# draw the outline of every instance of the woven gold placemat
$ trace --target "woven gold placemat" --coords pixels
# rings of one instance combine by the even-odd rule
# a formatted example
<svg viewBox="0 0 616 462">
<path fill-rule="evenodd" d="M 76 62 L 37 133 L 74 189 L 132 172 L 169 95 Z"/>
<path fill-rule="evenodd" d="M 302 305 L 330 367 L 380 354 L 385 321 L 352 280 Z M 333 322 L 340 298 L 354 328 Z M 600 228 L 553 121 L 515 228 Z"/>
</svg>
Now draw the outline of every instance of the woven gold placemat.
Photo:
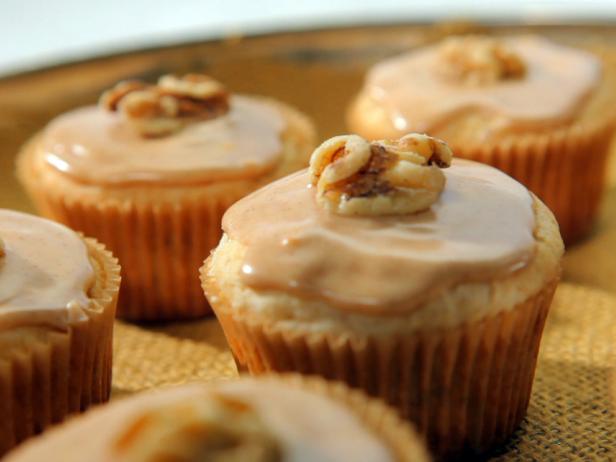
<svg viewBox="0 0 616 462">
<path fill-rule="evenodd" d="M 174 334 L 179 326 L 169 326 L 167 333 L 164 328 L 146 328 L 127 324 L 116 320 L 114 336 L 113 398 L 134 392 L 157 387 L 179 384 L 194 380 L 209 381 L 237 377 L 237 371 L 231 354 L 225 346 L 220 344 L 222 332 L 214 319 L 194 323 L 194 332 L 201 332 L 207 334 L 197 340 L 191 340 L 189 333 L 184 336 Z"/>
<path fill-rule="evenodd" d="M 523 424 L 509 444 L 500 451 L 504 454 L 493 460 L 514 461 L 535 461 L 554 460 L 563 461 L 616 460 L 616 416 L 610 391 L 615 380 L 614 373 L 616 366 L 616 300 L 612 295 L 585 287 L 563 284 L 558 290 L 546 327 L 542 343 L 528 415 Z"/>
<path fill-rule="evenodd" d="M 615 381 L 616 353 L 613 345 L 616 340 L 616 298 L 604 292 L 576 285 L 562 284 L 559 288 L 545 329 L 528 416 L 511 441 L 504 447 L 497 450 L 492 459 L 501 461 L 518 460 L 528 461 L 561 460 L 605 460 L 616 459 L 616 417 L 610 396 L 611 382 Z M 237 373 L 232 357 L 225 345 L 223 333 L 214 319 L 188 323 L 176 323 L 168 326 L 142 327 L 117 322 L 114 346 L 114 397 L 145 389 L 197 380 L 209 381 L 236 377 Z"/>
</svg>

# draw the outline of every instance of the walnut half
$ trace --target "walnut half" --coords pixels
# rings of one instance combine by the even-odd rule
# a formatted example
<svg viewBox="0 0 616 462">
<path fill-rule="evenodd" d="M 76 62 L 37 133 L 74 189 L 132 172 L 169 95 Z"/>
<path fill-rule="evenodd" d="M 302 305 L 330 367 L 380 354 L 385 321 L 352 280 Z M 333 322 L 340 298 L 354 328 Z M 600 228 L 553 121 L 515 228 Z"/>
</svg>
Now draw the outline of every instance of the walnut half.
<svg viewBox="0 0 616 462">
<path fill-rule="evenodd" d="M 500 40 L 491 37 L 479 35 L 450 37 L 443 41 L 439 48 L 438 72 L 446 79 L 454 82 L 472 85 L 484 85 L 512 79 L 521 79 L 526 73 L 526 66 L 520 57 Z"/>
<path fill-rule="evenodd" d="M 167 75 L 161 77 L 156 85 L 151 85 L 135 80 L 121 82 L 111 89 L 102 94 L 98 105 L 109 111 L 117 112 L 133 126 L 144 137 L 157 137 L 167 135 L 177 131 L 189 123 L 211 119 L 225 114 L 229 109 L 229 100 L 227 91 L 222 84 L 208 76 L 199 74 L 188 74 L 182 77 Z"/>
<path fill-rule="evenodd" d="M 423 134 L 409 134 L 398 140 L 383 140 L 370 142 L 356 135 L 337 136 L 326 141 L 313 152 L 310 162 L 311 181 L 316 188 L 317 202 L 327 210 L 344 215 L 387 215 L 415 213 L 429 208 L 439 197 L 445 185 L 445 177 L 441 170 L 451 164 L 452 152 L 444 142 Z"/>
</svg>

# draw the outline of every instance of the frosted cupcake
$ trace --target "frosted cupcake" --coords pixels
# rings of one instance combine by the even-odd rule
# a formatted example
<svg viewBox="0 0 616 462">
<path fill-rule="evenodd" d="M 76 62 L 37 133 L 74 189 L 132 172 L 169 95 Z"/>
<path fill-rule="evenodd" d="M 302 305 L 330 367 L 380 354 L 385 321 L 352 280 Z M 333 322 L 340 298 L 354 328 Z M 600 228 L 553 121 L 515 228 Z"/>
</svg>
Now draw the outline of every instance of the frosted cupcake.
<svg viewBox="0 0 616 462">
<path fill-rule="evenodd" d="M 147 462 L 163 461 L 188 462 L 195 461 L 288 462 L 315 461 L 344 462 L 358 460 L 365 462 L 424 462 L 428 460 L 425 449 L 408 425 L 399 420 L 391 409 L 339 384 L 330 384 L 322 380 L 286 376 L 281 378 L 246 379 L 212 385 L 195 384 L 142 394 L 98 410 L 22 447 L 7 458 L 7 462 L 45 461 L 82 462 L 86 456 L 88 461 Z"/>
<path fill-rule="evenodd" d="M 451 160 L 451 151 L 442 141 L 413 133 L 398 140 L 369 142 L 355 135 L 337 137 L 323 143 L 312 155 L 310 170 L 296 173 L 269 185 L 236 203 L 223 217 L 224 236 L 202 269 L 203 288 L 225 332 L 238 365 L 256 375 L 268 371 L 295 371 L 343 381 L 389 402 L 418 425 L 438 454 L 449 454 L 466 450 L 481 451 L 509 436 L 524 416 L 528 404 L 542 329 L 559 276 L 563 245 L 556 222 L 547 207 L 520 184 L 497 169 L 467 160 Z"/>
<path fill-rule="evenodd" d="M 80 108 L 57 117 L 23 149 L 18 158 L 18 175 L 41 212 L 105 243 L 121 261 L 124 281 L 119 308 L 120 317 L 138 320 L 176 319 L 203 316 L 210 311 L 199 287 L 198 268 L 220 237 L 220 220 L 227 207 L 241 197 L 274 179 L 306 166 L 315 138 L 313 127 L 306 117 L 287 105 L 270 99 L 229 94 L 219 82 L 200 74 L 181 77 L 163 76 L 156 86 L 134 81 L 121 83 L 103 95 L 99 105 Z"/>
<path fill-rule="evenodd" d="M 68 414 L 82 411 L 92 404 L 108 401 L 111 385 L 111 356 L 113 323 L 120 281 L 117 261 L 96 241 L 83 238 L 64 226 L 41 218 L 0 208 L 0 358 L 0 412 L 2 419 L 0 426 L 0 454 L 27 438 L 64 419 Z"/>
<path fill-rule="evenodd" d="M 381 62 L 371 69 L 366 78 L 364 86 L 348 112 L 348 125 L 351 130 L 369 139 L 396 138 L 410 131 L 424 132 L 442 139 L 451 145 L 457 156 L 490 164 L 506 172 L 524 184 L 541 198 L 555 214 L 566 242 L 572 242 L 585 234 L 591 227 L 602 195 L 606 160 L 614 123 L 614 86 L 616 82 L 614 65 L 589 52 L 562 46 L 536 36 L 518 36 L 499 38 L 480 36 L 451 37 L 438 44 L 413 51 Z"/>
</svg>

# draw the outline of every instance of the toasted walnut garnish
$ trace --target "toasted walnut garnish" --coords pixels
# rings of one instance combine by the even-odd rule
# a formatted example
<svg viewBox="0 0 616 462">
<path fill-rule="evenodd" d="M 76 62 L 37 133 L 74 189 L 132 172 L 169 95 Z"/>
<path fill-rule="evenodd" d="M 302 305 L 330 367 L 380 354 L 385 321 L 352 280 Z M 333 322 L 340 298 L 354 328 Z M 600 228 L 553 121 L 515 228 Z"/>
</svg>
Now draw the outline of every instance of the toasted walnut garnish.
<svg viewBox="0 0 616 462">
<path fill-rule="evenodd" d="M 182 128 L 183 122 L 178 116 L 178 103 L 176 99 L 172 97 L 160 94 L 156 91 L 149 88 L 147 89 L 134 91 L 126 94 L 118 103 L 118 110 L 139 132 L 145 136 L 153 137 L 162 136 L 176 131 Z"/>
<path fill-rule="evenodd" d="M 118 83 L 114 88 L 103 93 L 99 101 L 99 105 L 107 110 L 119 112 L 141 135 L 148 137 L 155 137 L 167 135 L 179 130 L 189 122 L 207 120 L 225 114 L 229 109 L 229 100 L 227 91 L 222 84 L 208 76 L 199 74 L 188 74 L 182 77 L 170 75 L 162 76 L 157 85 L 150 85 L 140 81 L 133 80 Z"/>
<path fill-rule="evenodd" d="M 526 66 L 520 57 L 500 40 L 486 36 L 470 35 L 449 38 L 443 41 L 439 49 L 439 72 L 450 81 L 473 85 L 483 85 L 511 79 L 518 79 L 524 77 L 526 70 Z"/>
<path fill-rule="evenodd" d="M 200 74 L 188 74 L 182 77 L 170 75 L 162 76 L 158 82 L 158 87 L 161 94 L 173 97 L 178 100 L 178 115 L 181 117 L 189 117 L 212 118 L 227 112 L 229 108 L 228 98 L 228 94 L 224 86 L 219 82 L 208 76 Z"/>
<path fill-rule="evenodd" d="M 282 460 L 282 453 L 278 443 L 253 408 L 247 403 L 238 399 L 216 394 L 208 394 L 197 400 L 176 403 L 158 408 L 145 413 L 132 422 L 115 443 L 113 460 L 120 462 L 158 462 L 163 461 L 186 462 L 197 462 L 205 460 L 215 462 L 277 462 Z"/>
<path fill-rule="evenodd" d="M 169 94 L 182 97 L 189 97 L 198 100 L 207 99 L 213 97 L 217 97 L 226 92 L 224 86 L 219 82 L 209 76 L 202 74 L 186 74 L 185 76 L 179 77 L 172 75 L 164 75 L 159 78 L 158 85 L 162 90 Z"/>
<path fill-rule="evenodd" d="M 452 158 L 452 152 L 444 142 L 423 134 L 409 134 L 398 140 L 384 140 L 369 142 L 356 135 L 337 136 L 326 141 L 313 152 L 310 162 L 311 182 L 317 189 L 317 200 L 320 205 L 333 212 L 345 215 L 379 215 L 408 214 L 425 210 L 438 199 L 445 185 L 445 176 L 440 169 L 450 166 Z"/>
<path fill-rule="evenodd" d="M 143 90 L 149 87 L 148 83 L 136 80 L 129 80 L 125 81 L 122 81 L 116 84 L 113 88 L 106 91 L 102 94 L 99 100 L 99 105 L 104 108 L 111 111 L 117 111 L 120 100 L 130 93 L 139 90 Z"/>
</svg>

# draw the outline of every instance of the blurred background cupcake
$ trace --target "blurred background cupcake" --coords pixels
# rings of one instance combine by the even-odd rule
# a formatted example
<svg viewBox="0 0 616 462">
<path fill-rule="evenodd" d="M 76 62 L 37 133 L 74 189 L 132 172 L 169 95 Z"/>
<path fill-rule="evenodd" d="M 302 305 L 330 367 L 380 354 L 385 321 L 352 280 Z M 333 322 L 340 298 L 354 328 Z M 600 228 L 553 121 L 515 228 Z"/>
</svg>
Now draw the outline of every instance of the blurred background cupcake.
<svg viewBox="0 0 616 462">
<path fill-rule="evenodd" d="M 0 427 L 0 455 L 25 439 L 61 421 L 69 414 L 84 411 L 91 405 L 105 402 L 109 399 L 111 390 L 113 325 L 120 280 L 120 269 L 115 258 L 100 244 L 93 239 L 85 238 L 64 226 L 42 218 L 0 208 L 0 412 L 2 416 Z"/>
<path fill-rule="evenodd" d="M 614 127 L 616 70 L 613 64 L 590 52 L 560 45 L 538 36 L 526 35 L 508 36 L 468 35 L 449 37 L 436 44 L 423 47 L 378 63 L 368 72 L 362 89 L 348 111 L 348 125 L 352 131 L 370 139 L 396 138 L 410 131 L 424 132 L 443 139 L 450 144 L 458 156 L 490 164 L 504 171 L 524 184 L 541 198 L 555 214 L 565 242 L 572 243 L 590 231 L 597 213 L 605 182 L 607 157 Z"/>
<path fill-rule="evenodd" d="M 6 461 L 18 462 L 46 460 L 68 462 L 83 461 L 85 453 L 88 461 L 148 462 L 161 461 L 191 462 L 206 461 L 279 462 L 319 461 L 342 462 L 357 460 L 368 462 L 427 462 L 429 458 L 423 444 L 408 424 L 401 421 L 391 409 L 340 384 L 331 384 L 319 379 L 289 376 L 257 378 L 206 385 L 196 383 L 161 391 L 145 393 L 92 413 L 83 419 L 79 419 L 14 452 Z"/>
<path fill-rule="evenodd" d="M 222 326 L 238 365 L 256 375 L 268 371 L 294 371 L 344 381 L 392 404 L 427 436 L 432 449 L 439 455 L 483 451 L 507 438 L 521 421 L 528 405 L 542 330 L 559 276 L 563 246 L 554 217 L 546 207 L 522 185 L 491 166 L 452 158 L 450 149 L 441 141 L 414 133 L 395 141 L 369 142 L 356 135 L 336 137 L 323 143 L 312 155 L 310 171 L 299 172 L 266 186 L 230 207 L 223 219 L 225 235 L 202 269 L 203 288 Z"/>
<path fill-rule="evenodd" d="M 17 160 L 19 177 L 41 213 L 104 242 L 121 261 L 124 280 L 118 314 L 126 319 L 149 320 L 195 318 L 209 313 L 209 308 L 201 293 L 197 269 L 220 238 L 220 218 L 229 205 L 260 186 L 305 166 L 315 142 L 315 133 L 311 122 L 298 111 L 278 101 L 254 96 L 230 95 L 221 83 L 204 75 L 189 74 L 182 77 L 162 76 L 154 86 L 137 80 L 122 82 L 102 95 L 99 105 L 76 109 L 57 117 L 23 148 Z"/>
</svg>

